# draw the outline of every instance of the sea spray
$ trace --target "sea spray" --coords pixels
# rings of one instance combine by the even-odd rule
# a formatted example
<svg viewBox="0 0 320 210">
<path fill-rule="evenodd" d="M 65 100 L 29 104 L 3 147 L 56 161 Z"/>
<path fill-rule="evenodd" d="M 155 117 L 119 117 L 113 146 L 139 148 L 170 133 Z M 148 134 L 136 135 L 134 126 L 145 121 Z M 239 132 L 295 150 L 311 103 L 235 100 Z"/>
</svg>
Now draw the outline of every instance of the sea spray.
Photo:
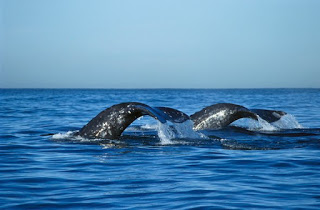
<svg viewBox="0 0 320 210">
<path fill-rule="evenodd" d="M 258 116 L 258 120 L 256 120 L 245 118 L 238 120 L 231 125 L 233 125 L 245 128 L 249 130 L 258 131 L 274 131 L 278 130 L 278 128 L 269 123 Z"/>
<path fill-rule="evenodd" d="M 294 116 L 290 114 L 287 114 L 283 116 L 282 115 L 281 119 L 271 124 L 274 126 L 281 129 L 297 129 L 304 128 L 295 118 Z"/>
<path fill-rule="evenodd" d="M 157 132 L 161 142 L 161 144 L 174 144 L 175 142 L 171 140 L 176 139 L 193 139 L 208 138 L 203 134 L 199 133 L 193 130 L 193 121 L 189 120 L 182 123 L 162 123 L 158 122 Z"/>
<path fill-rule="evenodd" d="M 257 121 L 259 126 L 258 130 L 265 131 L 274 131 L 279 130 L 279 129 L 271 124 L 265 120 L 258 116 L 258 121 Z"/>
<path fill-rule="evenodd" d="M 294 116 L 290 114 L 287 114 L 283 116 L 278 121 L 271 123 L 268 122 L 264 120 L 258 116 L 258 121 L 250 120 L 249 129 L 252 130 L 272 131 L 274 131 L 282 129 L 296 129 L 303 128 L 303 126 L 296 120 Z"/>
</svg>

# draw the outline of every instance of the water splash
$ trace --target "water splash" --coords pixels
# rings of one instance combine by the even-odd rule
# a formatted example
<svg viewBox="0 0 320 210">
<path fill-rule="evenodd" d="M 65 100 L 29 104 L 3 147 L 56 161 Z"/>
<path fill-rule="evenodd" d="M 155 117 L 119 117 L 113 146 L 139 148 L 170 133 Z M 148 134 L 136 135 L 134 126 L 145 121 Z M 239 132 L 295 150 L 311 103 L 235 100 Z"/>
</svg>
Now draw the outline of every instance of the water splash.
<svg viewBox="0 0 320 210">
<path fill-rule="evenodd" d="M 295 118 L 292 114 L 287 114 L 283 116 L 277 121 L 272 123 L 270 123 L 264 120 L 260 117 L 258 115 L 258 120 L 249 119 L 245 118 L 238 120 L 232 124 L 234 125 L 246 128 L 250 130 L 259 131 L 278 131 L 282 129 L 299 129 L 304 128 Z"/>
<path fill-rule="evenodd" d="M 299 129 L 304 128 L 295 118 L 294 116 L 290 114 L 287 114 L 283 116 L 282 115 L 281 119 L 271 124 L 274 126 L 280 129 Z"/>
<path fill-rule="evenodd" d="M 249 130 L 256 131 L 274 131 L 279 130 L 279 129 L 261 118 L 261 117 L 258 116 L 258 120 L 256 120 L 245 118 L 238 120 L 237 121 L 233 123 L 233 125 L 245 128 Z"/>
<path fill-rule="evenodd" d="M 258 121 L 254 121 L 256 125 L 251 125 L 253 126 L 248 129 L 267 131 L 276 131 L 282 129 L 297 129 L 302 128 L 304 127 L 300 124 L 298 122 L 293 115 L 289 114 L 287 114 L 283 116 L 277 121 L 272 123 L 269 123 L 258 116 Z"/>
<path fill-rule="evenodd" d="M 258 121 L 256 121 L 258 125 L 258 129 L 256 130 L 265 131 L 275 131 L 279 130 L 279 129 L 271 124 L 260 117 L 258 115 Z"/>
<path fill-rule="evenodd" d="M 199 133 L 193 130 L 193 121 L 189 120 L 182 123 L 162 123 L 158 122 L 157 133 L 158 131 L 158 137 L 160 138 L 161 144 L 165 145 L 169 144 L 172 144 L 177 143 L 172 139 L 195 139 L 208 138 L 203 134 Z"/>
</svg>

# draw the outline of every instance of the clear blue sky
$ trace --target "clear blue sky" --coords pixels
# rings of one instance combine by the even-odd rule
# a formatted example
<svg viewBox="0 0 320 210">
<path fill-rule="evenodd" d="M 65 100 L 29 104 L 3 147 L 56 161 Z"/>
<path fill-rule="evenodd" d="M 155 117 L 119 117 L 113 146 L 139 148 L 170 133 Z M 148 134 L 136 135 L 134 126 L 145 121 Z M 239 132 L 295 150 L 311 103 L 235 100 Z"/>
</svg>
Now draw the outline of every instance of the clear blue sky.
<svg viewBox="0 0 320 210">
<path fill-rule="evenodd" d="M 320 0 L 179 0 L 14 0 L 0 0 L 0 88 L 239 88 L 320 87 Z"/>
</svg>

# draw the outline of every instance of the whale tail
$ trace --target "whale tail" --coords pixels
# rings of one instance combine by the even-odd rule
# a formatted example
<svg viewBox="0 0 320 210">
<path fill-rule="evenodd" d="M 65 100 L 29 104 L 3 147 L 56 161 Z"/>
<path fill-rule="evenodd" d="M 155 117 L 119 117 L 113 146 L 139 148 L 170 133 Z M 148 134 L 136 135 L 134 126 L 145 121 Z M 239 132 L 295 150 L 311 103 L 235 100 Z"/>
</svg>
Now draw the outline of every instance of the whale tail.
<svg viewBox="0 0 320 210">
<path fill-rule="evenodd" d="M 283 116 L 287 114 L 283 111 L 256 109 L 248 109 L 240 105 L 228 103 L 222 103 L 216 104 L 206 107 L 190 116 L 190 117 L 181 111 L 167 107 L 151 107 L 145 104 L 136 102 L 128 102 L 114 105 L 101 112 L 84 126 L 80 130 L 78 134 L 81 136 L 88 138 L 115 139 L 119 139 L 124 130 L 134 121 L 141 116 L 148 115 L 161 122 L 162 123 L 166 123 L 167 121 L 175 123 L 181 123 L 190 119 L 194 122 L 193 126 L 194 130 L 219 129 L 227 126 L 238 119 L 245 118 L 250 118 L 256 120 L 260 117 L 270 123 L 277 121 Z"/>
<path fill-rule="evenodd" d="M 219 129 L 227 126 L 233 122 L 239 119 L 244 118 L 250 118 L 256 120 L 260 117 L 261 118 L 269 123 L 277 122 L 283 116 L 287 114 L 286 112 L 275 110 L 253 109 L 248 109 L 242 106 L 236 104 L 226 103 L 219 103 L 206 107 L 190 116 L 194 123 L 194 130 L 215 129 Z"/>
<path fill-rule="evenodd" d="M 206 107 L 190 116 L 192 120 L 194 123 L 194 129 L 196 130 L 213 129 L 219 129 L 225 127 L 235 121 L 241 118 L 251 118 L 257 120 L 257 114 L 242 106 L 234 104 L 228 103 L 219 103 Z"/>
<path fill-rule="evenodd" d="M 165 123 L 168 121 L 176 123 L 181 123 L 185 121 L 190 119 L 189 116 L 184 113 L 174 109 L 166 107 L 151 107 L 145 104 L 136 102 L 129 102 L 127 103 L 122 103 L 114 105 L 108 108 L 101 112 L 89 122 L 84 127 L 79 130 L 79 135 L 88 138 L 116 139 L 117 139 L 121 136 L 122 132 L 134 121 L 141 116 L 148 115 L 161 122 L 161 123 Z"/>
<path fill-rule="evenodd" d="M 276 110 L 272 110 L 256 109 L 251 109 L 249 110 L 255 113 L 260 117 L 266 121 L 270 123 L 272 123 L 276 121 L 280 120 L 281 117 L 287 114 L 286 112 Z"/>
</svg>

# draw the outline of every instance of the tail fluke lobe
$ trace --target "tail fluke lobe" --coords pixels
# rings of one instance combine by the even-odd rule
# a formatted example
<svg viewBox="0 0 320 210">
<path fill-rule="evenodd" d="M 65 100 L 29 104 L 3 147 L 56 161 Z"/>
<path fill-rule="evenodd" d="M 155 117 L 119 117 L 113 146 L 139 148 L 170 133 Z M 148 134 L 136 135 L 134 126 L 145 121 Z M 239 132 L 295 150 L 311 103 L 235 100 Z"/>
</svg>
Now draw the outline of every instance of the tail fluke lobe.
<svg viewBox="0 0 320 210">
<path fill-rule="evenodd" d="M 266 121 L 270 123 L 280 120 L 281 117 L 287 114 L 286 112 L 276 110 L 272 110 L 256 109 L 250 109 L 251 111 L 255 113 L 260 117 Z"/>
</svg>

